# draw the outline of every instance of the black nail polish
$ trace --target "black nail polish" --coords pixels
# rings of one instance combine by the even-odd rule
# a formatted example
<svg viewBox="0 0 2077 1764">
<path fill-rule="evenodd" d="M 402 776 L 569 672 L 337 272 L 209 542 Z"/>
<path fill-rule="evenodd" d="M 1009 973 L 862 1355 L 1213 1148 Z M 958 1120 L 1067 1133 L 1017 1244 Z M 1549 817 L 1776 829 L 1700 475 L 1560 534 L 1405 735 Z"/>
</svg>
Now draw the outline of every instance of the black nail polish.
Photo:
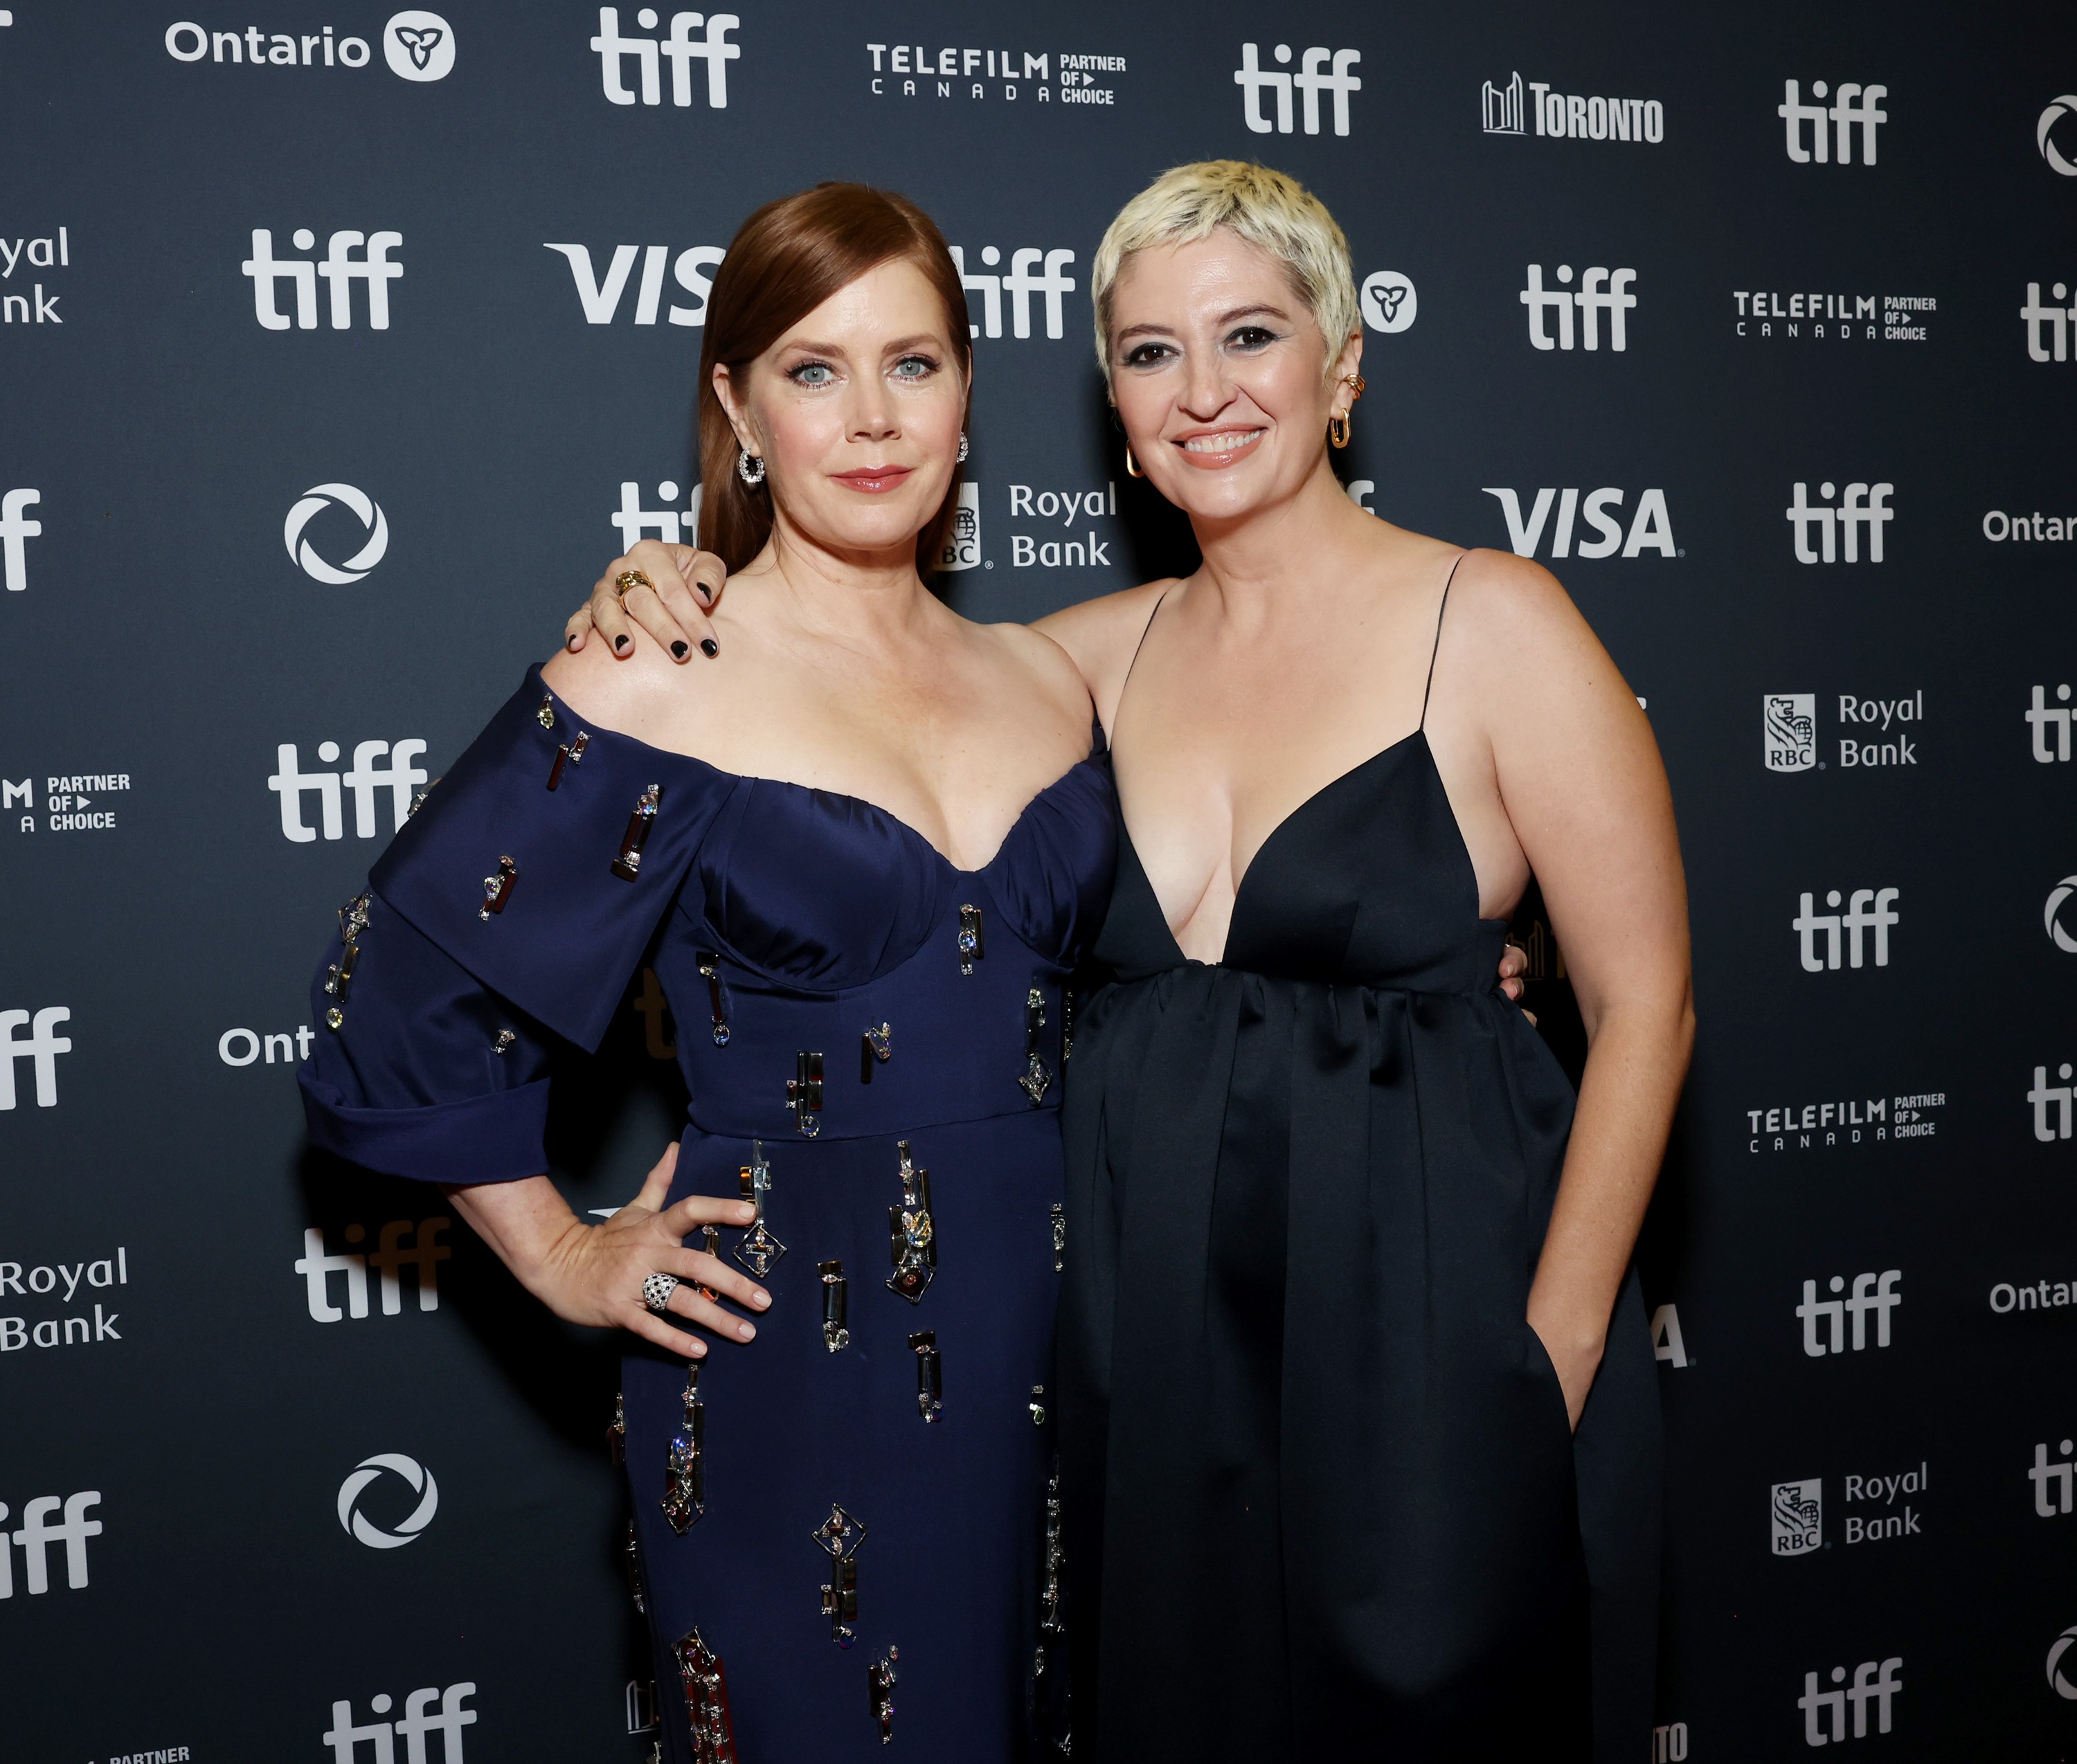
<svg viewBox="0 0 2077 1764">
<path fill-rule="evenodd" d="M 670 646 L 674 658 L 682 661 L 689 654 L 689 647 L 684 640 L 673 640 Z"/>
<path fill-rule="evenodd" d="M 630 639 L 624 635 L 615 637 L 614 643 L 616 651 L 624 650 L 630 643 Z"/>
<path fill-rule="evenodd" d="M 708 658 L 712 659 L 717 656 L 718 652 L 718 643 L 710 638 L 701 640 L 700 647 L 702 651 Z"/>
<path fill-rule="evenodd" d="M 568 647 L 574 651 L 577 647 L 578 639 L 576 634 L 572 633 L 566 640 Z"/>
</svg>

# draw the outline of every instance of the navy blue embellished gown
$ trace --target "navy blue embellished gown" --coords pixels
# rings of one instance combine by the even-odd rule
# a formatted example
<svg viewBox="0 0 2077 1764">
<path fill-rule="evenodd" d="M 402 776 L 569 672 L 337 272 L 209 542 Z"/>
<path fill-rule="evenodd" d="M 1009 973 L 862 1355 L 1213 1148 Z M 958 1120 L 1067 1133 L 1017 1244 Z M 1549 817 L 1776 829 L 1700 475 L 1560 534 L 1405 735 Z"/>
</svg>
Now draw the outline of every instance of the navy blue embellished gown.
<svg viewBox="0 0 2077 1764">
<path fill-rule="evenodd" d="M 549 1050 L 558 1040 L 593 1050 L 645 957 L 671 1001 L 689 1106 L 671 1200 L 695 1192 L 731 1196 L 761 1167 L 771 1308 L 753 1344 L 713 1352 L 699 1375 L 699 1478 L 681 1478 L 682 1535 L 664 1512 L 672 1440 L 685 1437 L 684 1367 L 643 1350 L 624 1364 L 625 1446 L 668 1760 L 780 1764 L 876 1757 L 888 1732 L 909 1757 L 980 1764 L 1050 1749 L 1061 1708 L 1051 1363 L 1059 1260 L 1063 985 L 1100 917 L 1111 884 L 1115 834 L 1108 762 L 1095 754 L 1036 797 L 984 869 L 959 872 L 904 822 L 856 798 L 734 775 L 591 726 L 543 688 L 537 670 L 438 784 L 375 867 L 315 984 L 326 1031 L 302 1075 L 312 1142 L 374 1170 L 435 1183 L 494 1183 L 543 1171 Z M 748 1233 L 726 1229 L 720 1253 L 754 1255 Z"/>
</svg>

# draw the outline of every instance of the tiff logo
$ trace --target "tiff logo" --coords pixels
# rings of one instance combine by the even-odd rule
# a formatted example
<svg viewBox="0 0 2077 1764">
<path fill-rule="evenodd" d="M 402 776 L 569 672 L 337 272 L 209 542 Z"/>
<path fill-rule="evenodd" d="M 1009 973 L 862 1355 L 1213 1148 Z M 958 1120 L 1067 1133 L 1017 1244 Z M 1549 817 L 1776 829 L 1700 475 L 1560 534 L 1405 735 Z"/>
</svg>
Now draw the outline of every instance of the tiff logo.
<svg viewBox="0 0 2077 1764">
<path fill-rule="evenodd" d="M 29 1596 L 42 1595 L 51 1590 L 48 1548 L 55 1543 L 64 1546 L 67 1586 L 73 1591 L 89 1585 L 87 1540 L 103 1533 L 102 1521 L 85 1516 L 102 1498 L 99 1491 L 83 1491 L 67 1496 L 46 1496 L 28 1500 L 22 1511 L 23 1528 L 10 1533 L 0 1528 L 0 1600 L 13 1597 L 15 1591 L 10 1544 L 23 1552 L 23 1587 Z M 7 1504 L 0 1502 L 0 1521 L 7 1517 Z M 62 1517 L 54 1525 L 51 1519 L 62 1510 Z"/>
<path fill-rule="evenodd" d="M 1796 560 L 1805 564 L 1838 562 L 1842 535 L 1844 560 L 1850 564 L 1861 561 L 1860 533 L 1866 527 L 1868 562 L 1883 562 L 1883 529 L 1895 517 L 1886 500 L 1895 492 L 1892 482 L 1848 483 L 1837 509 L 1828 505 L 1836 489 L 1830 481 L 1819 484 L 1819 495 L 1826 501 L 1812 505 L 1807 500 L 1808 485 L 1800 481 L 1794 485 L 1793 501 L 1784 514 L 1794 529 L 1793 543 Z M 1811 543 L 1810 530 L 1814 526 L 1819 536 L 1815 549 Z"/>
<path fill-rule="evenodd" d="M 1836 131 L 1838 164 L 1854 164 L 1854 136 L 1858 126 L 1862 145 L 1862 164 L 1872 167 L 1877 161 L 1877 130 L 1888 114 L 1879 108 L 1879 101 L 1888 95 L 1887 85 L 1841 83 L 1829 109 L 1821 103 L 1805 105 L 1800 101 L 1799 81 L 1791 79 L 1784 81 L 1784 101 L 1776 112 L 1784 120 L 1787 155 L 1793 162 L 1827 164 L 1831 157 L 1828 122 Z M 1821 101 L 1828 94 L 1825 81 L 1813 81 L 1812 95 Z M 1804 124 L 1813 124 L 1809 146 L 1804 146 Z"/>
<path fill-rule="evenodd" d="M 477 1690 L 472 1681 L 414 1690 L 406 1696 L 404 1718 L 392 1722 L 386 1719 L 393 1701 L 388 1694 L 377 1694 L 368 1702 L 373 1720 L 366 1725 L 355 1725 L 352 1700 L 335 1700 L 331 1706 L 331 1729 L 322 1736 L 323 1743 L 332 1748 L 334 1764 L 354 1764 L 364 1756 L 357 1749 L 363 1740 L 371 1744 L 370 1764 L 394 1764 L 393 1735 L 405 1738 L 407 1764 L 429 1764 L 427 1736 L 437 1733 L 441 1738 L 440 1764 L 465 1764 L 462 1729 L 477 1721 L 477 1712 L 462 1706 Z"/>
<path fill-rule="evenodd" d="M 427 751 L 426 741 L 413 738 L 391 743 L 380 739 L 356 744 L 352 768 L 344 774 L 343 784 L 355 794 L 356 835 L 365 839 L 377 836 L 375 791 L 386 786 L 391 794 L 391 830 L 400 829 L 410 811 L 414 786 L 425 782 L 428 774 L 411 763 Z M 268 789 L 278 793 L 282 834 L 293 842 L 313 842 L 319 835 L 302 819 L 302 797 L 306 791 L 318 793 L 323 838 L 332 842 L 343 838 L 340 773 L 332 771 L 301 772 L 297 743 L 277 745 L 277 772 L 268 779 Z M 341 751 L 338 743 L 327 740 L 316 751 L 321 763 L 336 762 Z M 377 763 L 386 752 L 387 764 Z"/>
<path fill-rule="evenodd" d="M 56 1025 L 69 1021 L 72 1013 L 68 1007 L 44 1007 L 32 1013 L 26 1009 L 0 1009 L 0 1113 L 17 1108 L 16 1062 L 25 1057 L 31 1060 L 36 1104 L 40 1108 L 54 1108 L 57 1103 L 56 1056 L 73 1050 L 72 1040 L 56 1034 Z M 30 1030 L 27 1040 L 19 1037 L 16 1031 L 26 1026 Z"/>
<path fill-rule="evenodd" d="M 27 518 L 24 510 L 41 502 L 41 493 L 35 489 L 19 488 L 0 493 L 0 573 L 7 592 L 22 592 L 27 589 L 26 540 L 43 535 L 41 522 Z"/>
<path fill-rule="evenodd" d="M 2026 1474 L 2034 1487 L 2034 1512 L 2038 1517 L 2049 1518 L 2068 1515 L 2073 1511 L 2073 1474 L 2077 1469 L 2071 1459 L 2074 1442 L 2067 1437 L 2059 1442 L 2060 1462 L 2050 1462 L 2046 1442 L 2037 1443 L 2033 1465 Z"/>
<path fill-rule="evenodd" d="M 1011 297 L 1011 335 L 1018 339 L 1032 335 L 1030 302 L 1034 294 L 1044 297 L 1046 336 L 1056 340 L 1063 335 L 1063 295 L 1076 291 L 1077 283 L 1065 273 L 1065 266 L 1076 260 L 1073 249 L 1022 248 L 1012 252 L 1009 272 L 1002 274 L 968 273 L 964 247 L 955 245 L 949 248 L 966 290 L 982 295 L 983 322 L 969 327 L 971 337 L 1000 338 L 1002 335 L 1001 296 L 1007 293 Z M 991 268 L 1001 260 L 999 248 L 989 244 L 980 250 L 980 264 Z"/>
<path fill-rule="evenodd" d="M 305 1278 L 309 1316 L 320 1323 L 333 1323 L 348 1317 L 359 1321 L 369 1316 L 367 1274 L 371 1265 L 379 1275 L 382 1315 L 396 1317 L 402 1310 L 400 1269 L 407 1265 L 414 1268 L 419 1311 L 431 1312 L 439 1309 L 437 1265 L 452 1258 L 452 1249 L 438 1240 L 452 1222 L 449 1216 L 436 1215 L 420 1221 L 396 1220 L 381 1226 L 377 1251 L 327 1252 L 323 1228 L 306 1229 L 303 1254 L 293 1264 L 293 1271 Z M 346 1309 L 333 1303 L 328 1279 L 335 1272 L 345 1275 Z M 356 1223 L 346 1225 L 342 1236 L 348 1245 L 364 1243 L 365 1228 Z"/>
<path fill-rule="evenodd" d="M 2027 283 L 2027 300 L 2019 314 L 2026 329 L 2026 344 L 2029 359 L 2037 363 L 2059 362 L 2070 359 L 2069 334 L 2077 328 L 2077 303 L 2067 307 L 2060 304 L 2071 292 L 2062 281 L 2051 284 L 2050 293 L 2054 305 L 2042 305 L 2038 282 Z M 2044 327 L 2049 331 L 2049 339 L 2045 344 L 2042 335 Z"/>
<path fill-rule="evenodd" d="M 1538 351 L 1573 351 L 1575 345 L 1574 310 L 1579 310 L 1581 347 L 1590 352 L 1600 350 L 1600 315 L 1607 314 L 1610 351 L 1623 353 L 1626 349 L 1625 313 L 1638 305 L 1635 296 L 1627 291 L 1638 278 L 1634 268 L 1593 266 L 1581 272 L 1580 289 L 1573 293 L 1563 287 L 1546 291 L 1542 284 L 1542 265 L 1533 263 L 1527 267 L 1527 285 L 1517 297 L 1527 310 L 1530 341 Z M 1555 272 L 1559 284 L 1570 284 L 1575 273 L 1571 264 L 1559 264 Z M 1559 333 L 1554 339 L 1545 327 L 1546 311 L 1555 313 Z"/>
<path fill-rule="evenodd" d="M 389 329 L 389 282 L 403 276 L 403 265 L 389 260 L 388 251 L 402 244 L 402 233 L 384 230 L 368 234 L 352 230 L 335 231 L 329 237 L 323 261 L 274 257 L 272 230 L 256 227 L 252 232 L 252 256 L 240 265 L 243 274 L 253 280 L 256 318 L 264 328 L 279 331 L 290 328 L 291 318 L 277 306 L 277 285 L 285 280 L 293 284 L 295 303 L 294 326 L 305 331 L 318 327 L 316 280 L 322 276 L 330 285 L 330 324 L 335 331 L 352 327 L 352 285 L 356 279 L 365 283 L 368 325 L 373 330 Z M 316 239 L 309 228 L 297 228 L 290 237 L 296 250 L 310 251 Z"/>
<path fill-rule="evenodd" d="M 610 519 L 620 532 L 622 551 L 629 551 L 639 539 L 651 532 L 664 543 L 693 543 L 697 535 L 702 486 L 693 486 L 688 505 L 681 510 L 673 505 L 681 493 L 678 485 L 668 480 L 658 485 L 658 496 L 665 506 L 654 511 L 641 507 L 638 482 L 626 480 L 620 483 L 620 508 Z"/>
<path fill-rule="evenodd" d="M 599 8 L 599 34 L 590 40 L 589 48 L 601 56 L 602 89 L 609 102 L 627 106 L 638 102 L 637 94 L 622 84 L 622 69 L 628 56 L 636 60 L 640 104 L 653 107 L 662 104 L 660 58 L 672 64 L 672 102 L 676 107 L 688 108 L 693 105 L 692 63 L 697 59 L 706 63 L 706 98 L 708 108 L 727 107 L 726 64 L 742 56 L 741 47 L 726 40 L 728 32 L 740 27 L 739 15 L 681 11 L 672 14 L 668 36 L 660 42 L 645 37 L 620 35 L 618 8 L 608 6 Z M 655 30 L 660 22 L 657 10 L 644 6 L 635 14 L 637 24 L 643 30 Z M 704 28 L 704 35 L 696 40 L 693 33 Z"/>
<path fill-rule="evenodd" d="M 2058 1066 L 2060 1086 L 2050 1085 L 2045 1064 L 2033 1067 L 2033 1084 L 2027 1096 L 2033 1111 L 2033 1134 L 2037 1142 L 2049 1144 L 2072 1138 L 2073 1067 L 2067 1062 Z"/>
<path fill-rule="evenodd" d="M 1362 59 L 1359 51 L 1313 47 L 1304 50 L 1298 73 L 1263 70 L 1259 64 L 1257 44 L 1243 43 L 1242 66 L 1234 75 L 1234 82 L 1242 89 L 1245 123 L 1251 132 L 1290 134 L 1294 129 L 1292 98 L 1294 87 L 1303 97 L 1304 133 L 1317 135 L 1320 131 L 1320 94 L 1331 94 L 1334 134 L 1345 137 L 1350 134 L 1349 98 L 1362 88 L 1362 81 L 1347 70 Z M 1279 67 L 1288 66 L 1294 53 L 1289 44 L 1278 44 L 1272 52 Z M 1276 112 L 1273 122 L 1263 113 L 1261 96 L 1265 89 L 1276 94 Z"/>
<path fill-rule="evenodd" d="M 1847 965 L 1854 970 L 1864 967 L 1864 933 L 1873 931 L 1874 967 L 1889 966 L 1889 931 L 1901 922 L 1893 908 L 1901 894 L 1896 887 L 1878 889 L 1861 888 L 1852 891 L 1843 919 L 1836 910 L 1824 915 L 1815 912 L 1813 892 L 1806 890 L 1800 895 L 1800 912 L 1792 923 L 1800 938 L 1799 954 L 1803 970 L 1814 974 L 1841 968 L 1842 930 L 1846 933 Z M 1835 889 L 1826 892 L 1826 906 L 1836 909 L 1841 904 L 1842 892 Z M 1825 942 L 1821 956 L 1817 950 L 1817 938 L 1821 933 Z"/>
<path fill-rule="evenodd" d="M 568 260 L 586 323 L 607 326 L 614 322 L 639 254 L 643 264 L 632 321 L 637 326 L 653 326 L 657 322 L 667 263 L 679 288 L 694 297 L 694 306 L 669 305 L 665 314 L 670 324 L 683 327 L 702 327 L 713 284 L 709 272 L 724 260 L 723 248 L 697 245 L 679 251 L 673 261 L 668 245 L 617 246 L 602 277 L 595 273 L 589 247 L 581 243 L 547 242 L 543 248 L 561 253 Z"/>
<path fill-rule="evenodd" d="M 1851 1687 L 1820 1692 L 1817 1671 L 1804 1674 L 1804 1691 L 1797 1705 L 1804 1713 L 1804 1740 L 1807 1746 L 1820 1746 L 1846 1739 L 1846 1709 L 1850 1702 L 1853 1711 L 1853 1738 L 1867 1737 L 1867 1703 L 1878 1703 L 1878 1733 L 1892 1732 L 1892 1698 L 1903 1689 L 1898 1673 L 1902 1663 L 1900 1657 L 1892 1657 L 1879 1662 L 1863 1662 L 1855 1667 Z M 1834 1667 L 1829 1675 L 1833 1684 L 1842 1684 L 1846 1677 L 1845 1667 Z M 1829 1724 L 1829 1733 L 1820 1729 Z"/>
<path fill-rule="evenodd" d="M 2067 763 L 2071 758 L 2071 711 L 2068 705 L 2072 688 L 2062 683 L 2054 689 L 2059 707 L 2052 709 L 2046 704 L 2044 688 L 2038 684 L 2033 686 L 2031 704 L 2025 716 L 2030 726 L 2032 755 L 2037 763 Z M 2051 729 L 2054 734 L 2054 751 L 2050 751 L 2049 738 Z"/>
<path fill-rule="evenodd" d="M 1540 487 L 1525 520 L 1517 492 L 1511 488 L 1482 487 L 1499 501 L 1508 528 L 1511 548 L 1520 556 L 1534 557 L 1555 501 L 1558 513 L 1548 555 L 1555 560 L 1574 555 L 1592 560 L 1615 555 L 1619 546 L 1624 559 L 1635 558 L 1647 548 L 1668 558 L 1677 555 L 1663 488 L 1642 490 L 1626 537 L 1621 523 L 1609 511 L 1621 509 L 1625 492 L 1614 486 L 1588 491 L 1583 500 L 1579 488 Z M 1574 543 L 1575 516 L 1600 536 Z"/>
<path fill-rule="evenodd" d="M 1851 1313 L 1851 1351 L 1862 1352 L 1867 1348 L 1867 1313 L 1871 1309 L 1877 1313 L 1876 1348 L 1891 1346 L 1890 1312 L 1902 1303 L 1895 1286 L 1901 1279 L 1900 1270 L 1854 1275 L 1850 1296 L 1818 1301 L 1814 1279 L 1802 1282 L 1803 1297 L 1796 1313 L 1803 1322 L 1803 1348 L 1809 1358 L 1843 1353 L 1844 1317 Z M 1828 1283 L 1830 1292 L 1841 1293 L 1846 1283 L 1841 1276 L 1832 1276 Z M 1821 1337 L 1820 1323 L 1827 1326 Z"/>
</svg>

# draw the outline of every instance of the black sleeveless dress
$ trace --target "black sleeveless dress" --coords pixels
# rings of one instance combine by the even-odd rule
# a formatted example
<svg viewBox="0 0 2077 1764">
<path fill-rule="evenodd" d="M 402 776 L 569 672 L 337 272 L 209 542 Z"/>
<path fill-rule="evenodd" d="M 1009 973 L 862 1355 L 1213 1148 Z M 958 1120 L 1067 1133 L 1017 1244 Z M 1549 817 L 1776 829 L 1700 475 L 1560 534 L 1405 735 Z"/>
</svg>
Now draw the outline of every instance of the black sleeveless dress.
<svg viewBox="0 0 2077 1764">
<path fill-rule="evenodd" d="M 1325 1758 L 1636 1760 L 1649 1754 L 1658 1573 L 1658 1400 L 1649 1331 L 1634 1273 L 1622 1288 L 1600 1375 L 1575 1436 L 1555 1371 L 1525 1312 L 1571 1125 L 1572 1088 L 1534 1030 L 1497 988 L 1505 923 L 1480 919 L 1475 873 L 1425 735 L 1425 726 L 1321 789 L 1276 830 L 1239 882 L 1225 960 L 1212 966 L 1183 956 L 1120 818 L 1116 889 L 1094 952 L 1099 983 L 1076 1017 L 1064 1119 L 1069 1246 L 1062 1320 L 1063 1452 L 1073 1611 L 1076 1751 L 1106 1764 L 1207 1758 L 1311 1764 Z"/>
</svg>

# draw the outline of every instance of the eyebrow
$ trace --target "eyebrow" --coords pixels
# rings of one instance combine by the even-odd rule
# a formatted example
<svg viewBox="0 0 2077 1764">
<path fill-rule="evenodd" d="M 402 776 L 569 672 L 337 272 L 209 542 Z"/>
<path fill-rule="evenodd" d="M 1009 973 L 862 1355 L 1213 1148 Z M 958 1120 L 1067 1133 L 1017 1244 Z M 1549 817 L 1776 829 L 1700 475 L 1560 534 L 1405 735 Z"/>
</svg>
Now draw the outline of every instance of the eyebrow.
<svg viewBox="0 0 2077 1764">
<path fill-rule="evenodd" d="M 1218 315 L 1216 322 L 1222 327 L 1239 319 L 1253 315 L 1271 315 L 1289 322 L 1290 314 L 1284 309 L 1270 303 L 1255 303 L 1228 310 Z M 1172 337 L 1178 334 L 1172 327 L 1149 322 L 1126 327 L 1116 335 L 1119 343 L 1138 336 Z"/>
<path fill-rule="evenodd" d="M 882 356 L 904 354 L 923 347 L 943 347 L 942 339 L 930 333 L 923 333 L 893 341 L 882 347 Z M 789 341 L 784 347 L 822 355 L 847 356 L 850 352 L 842 345 L 807 339 L 795 339 Z"/>
</svg>

